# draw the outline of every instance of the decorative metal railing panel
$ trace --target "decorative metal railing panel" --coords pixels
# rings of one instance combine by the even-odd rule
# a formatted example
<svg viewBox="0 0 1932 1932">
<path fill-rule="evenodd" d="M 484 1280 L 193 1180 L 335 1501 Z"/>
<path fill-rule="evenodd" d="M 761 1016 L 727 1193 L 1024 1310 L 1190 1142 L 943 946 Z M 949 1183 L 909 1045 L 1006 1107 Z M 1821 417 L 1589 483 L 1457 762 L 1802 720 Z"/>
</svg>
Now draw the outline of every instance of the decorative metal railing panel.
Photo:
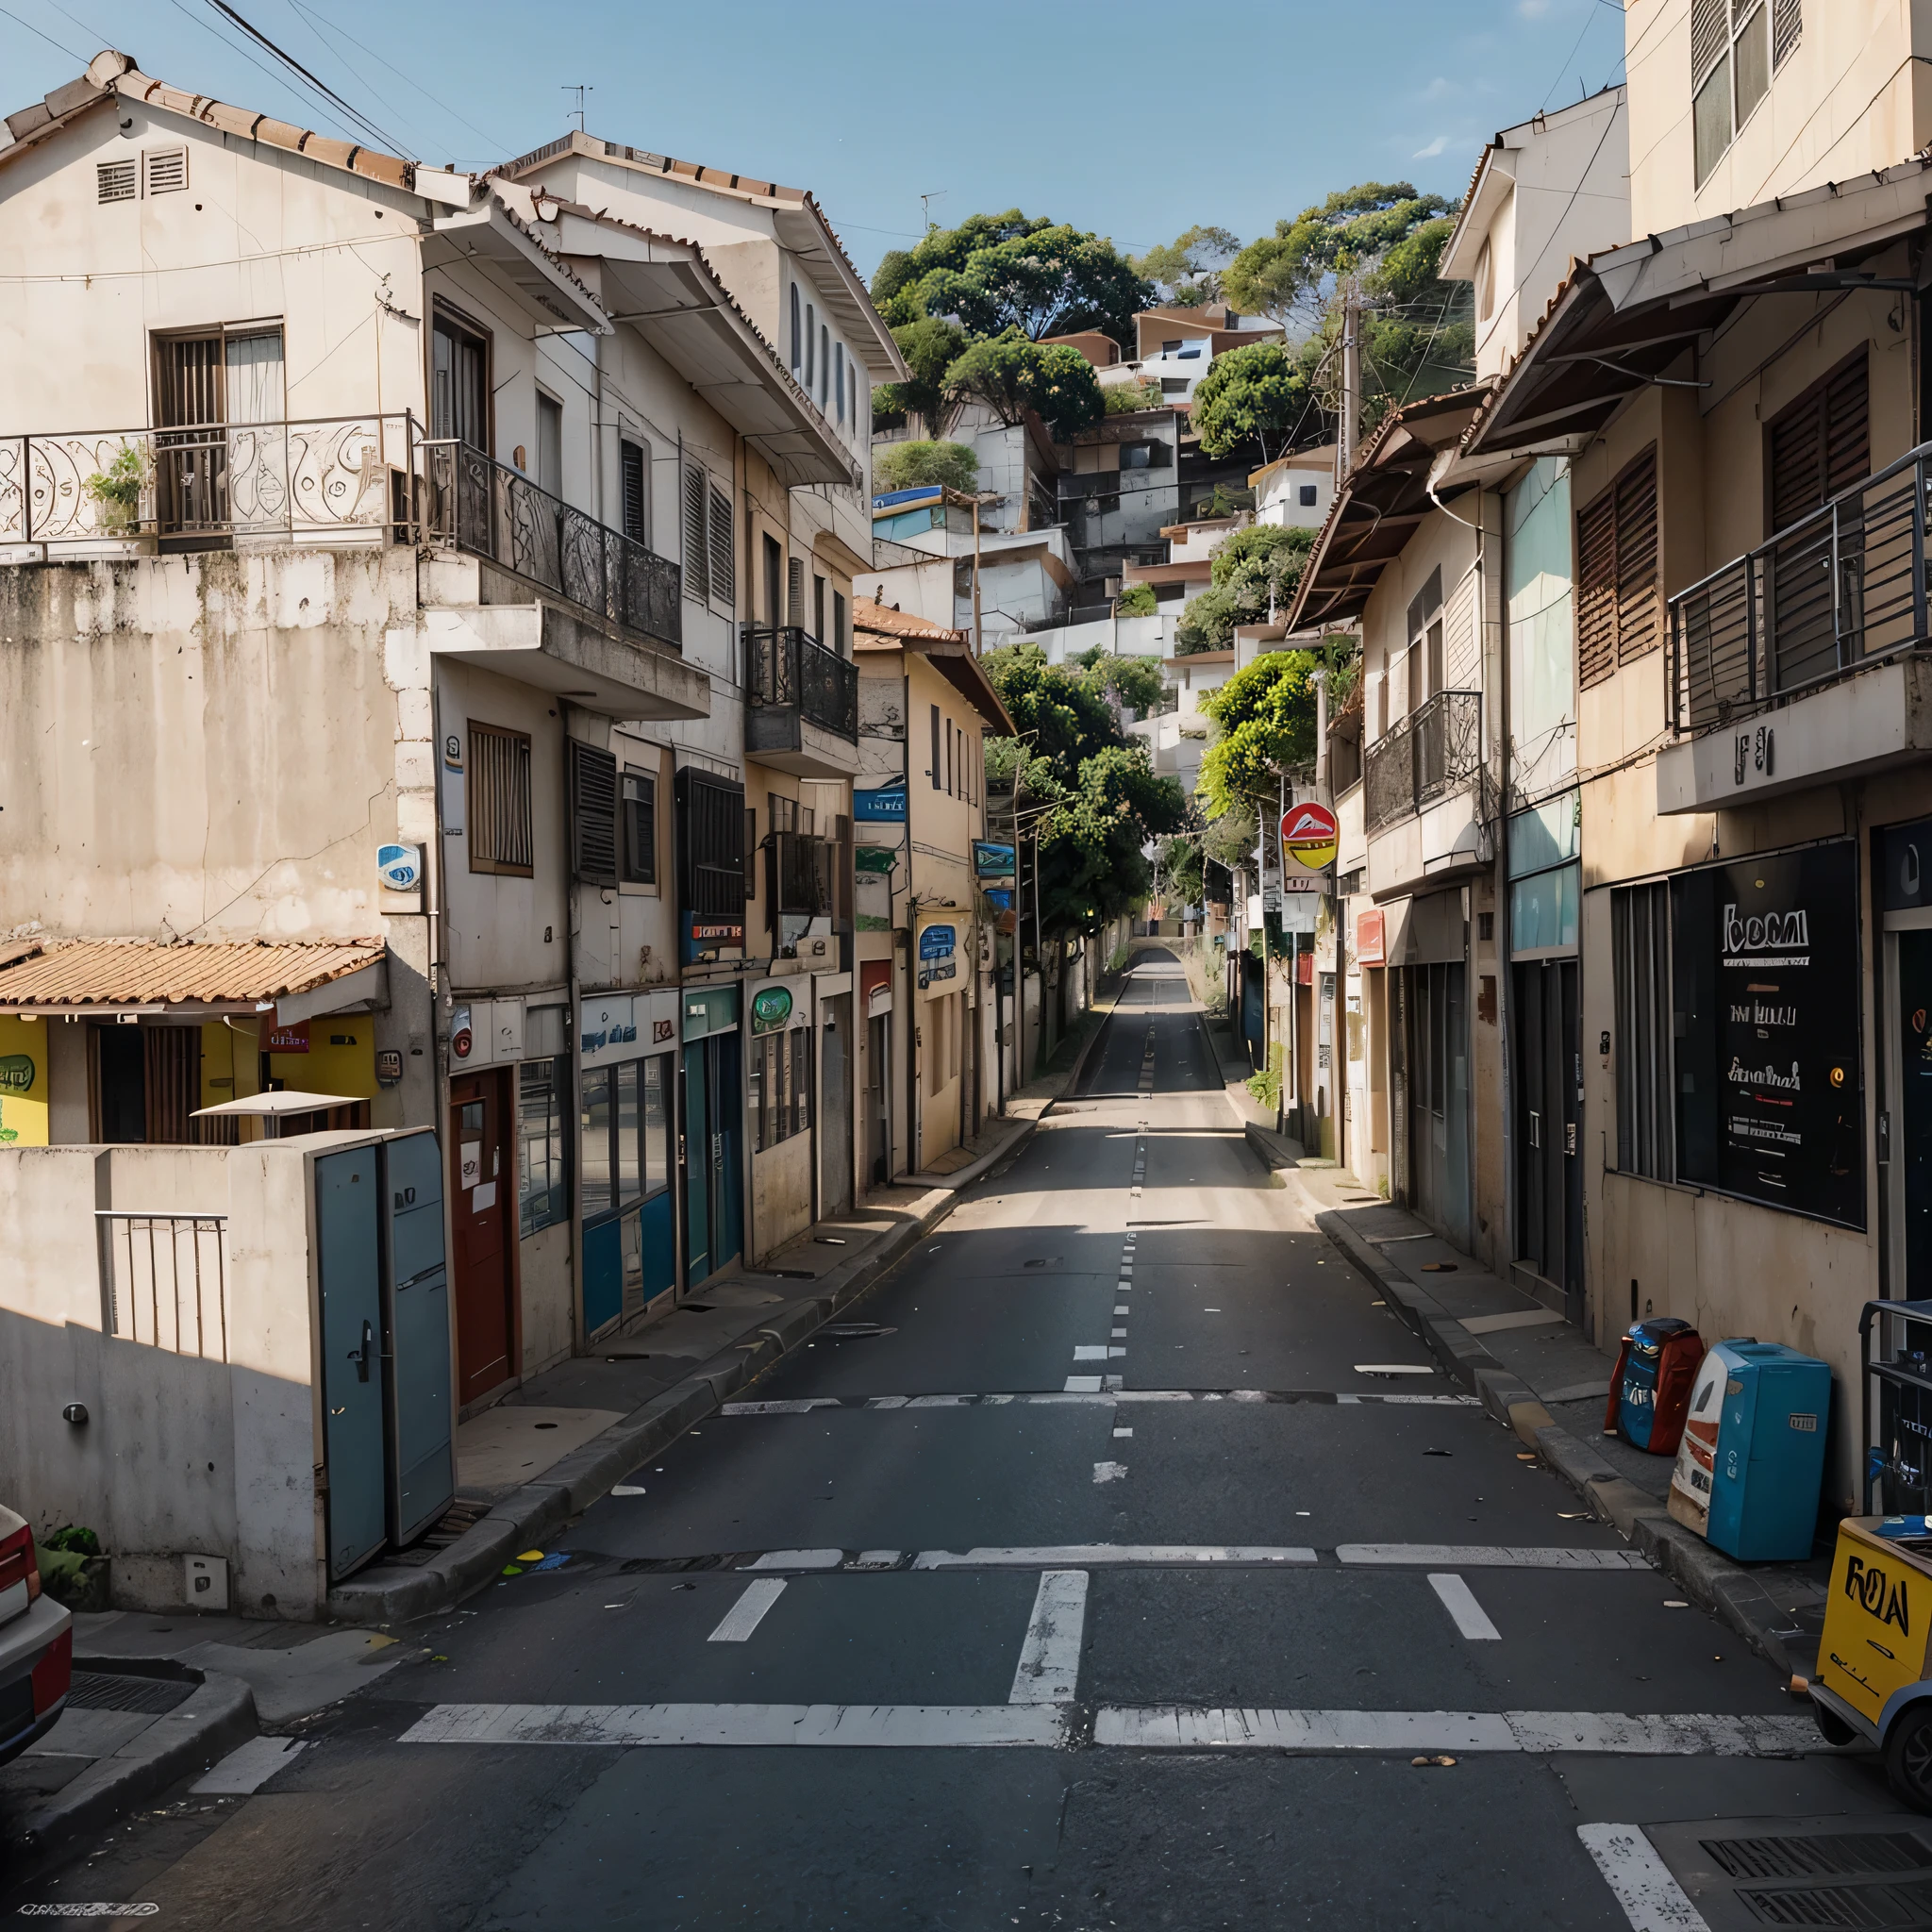
<svg viewBox="0 0 1932 1932">
<path fill-rule="evenodd" d="M 421 443 L 424 538 L 484 557 L 601 617 L 675 649 L 681 649 L 681 567 L 541 489 L 523 475 L 466 443 L 446 440 Z"/>
<path fill-rule="evenodd" d="M 802 720 L 856 744 L 858 734 L 858 678 L 856 666 L 815 641 L 798 626 L 765 627 L 746 626 L 744 633 L 745 684 L 748 698 L 753 705 L 795 707 Z"/>
<path fill-rule="evenodd" d="M 107 1293 L 107 1326 L 110 1335 L 181 1355 L 220 1361 L 227 1360 L 225 1289 L 225 1215 L 96 1209 Z"/>
<path fill-rule="evenodd" d="M 1376 834 L 1480 774 L 1482 767 L 1480 692 L 1441 691 L 1368 747 L 1364 763 L 1364 825 L 1369 835 Z"/>
<path fill-rule="evenodd" d="M 413 425 L 406 413 L 258 424 L 206 425 L 0 437 L 0 543 L 43 543 L 50 550 L 142 538 L 368 534 L 407 540 Z"/>
<path fill-rule="evenodd" d="M 1926 526 L 1932 478 L 1932 444 L 1924 444 L 1669 600 L 1668 723 L 1675 733 L 1695 732 L 1724 724 L 1766 703 L 1842 677 L 1866 664 L 1928 641 Z"/>
</svg>

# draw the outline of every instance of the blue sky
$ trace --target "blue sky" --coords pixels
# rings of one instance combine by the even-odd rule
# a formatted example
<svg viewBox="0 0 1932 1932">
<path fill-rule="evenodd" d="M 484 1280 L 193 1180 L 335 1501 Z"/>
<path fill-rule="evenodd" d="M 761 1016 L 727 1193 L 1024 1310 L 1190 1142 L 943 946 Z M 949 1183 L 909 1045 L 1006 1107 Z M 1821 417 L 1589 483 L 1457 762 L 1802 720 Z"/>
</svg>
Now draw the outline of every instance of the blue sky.
<svg viewBox="0 0 1932 1932">
<path fill-rule="evenodd" d="M 1014 206 L 1105 234 L 1136 252 L 1203 222 L 1249 239 L 1332 190 L 1365 178 L 1406 179 L 1453 197 L 1465 186 L 1480 143 L 1498 128 L 1622 77 L 1623 13 L 1608 0 L 1223 0 L 1189 7 L 1144 0 L 981 0 L 972 6 L 629 0 L 230 0 L 237 10 L 375 122 L 410 157 L 476 168 L 555 138 L 582 81 L 591 130 L 641 147 L 813 190 L 863 272 L 920 233 L 922 192 L 939 222 Z M 158 77 L 308 125 L 350 131 L 201 0 L 0 0 L 0 111 L 13 111 L 64 81 L 103 43 L 121 47 Z"/>
</svg>

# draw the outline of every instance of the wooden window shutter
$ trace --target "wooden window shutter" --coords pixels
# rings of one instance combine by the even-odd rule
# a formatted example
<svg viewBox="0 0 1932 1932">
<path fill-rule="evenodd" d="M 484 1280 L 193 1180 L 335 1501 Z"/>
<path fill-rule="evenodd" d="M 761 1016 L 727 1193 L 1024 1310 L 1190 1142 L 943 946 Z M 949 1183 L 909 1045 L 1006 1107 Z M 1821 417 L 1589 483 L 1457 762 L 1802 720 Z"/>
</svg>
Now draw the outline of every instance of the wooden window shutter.
<svg viewBox="0 0 1932 1932">
<path fill-rule="evenodd" d="M 1767 427 L 1767 511 L 1770 535 L 1790 527 L 1835 495 L 1861 481 L 1869 473 L 1869 383 L 1866 352 L 1861 349 L 1854 358 L 1814 385 L 1778 414 Z"/>
<path fill-rule="evenodd" d="M 533 868 L 531 746 L 528 735 L 474 722 L 469 725 L 469 760 L 466 776 L 466 806 L 470 868 L 471 872 L 529 876 Z"/>
<path fill-rule="evenodd" d="M 614 886 L 618 883 L 617 822 L 617 761 L 611 753 L 574 739 L 569 741 L 569 800 L 573 871 L 576 879 L 592 885 Z"/>
<path fill-rule="evenodd" d="M 709 491 L 709 560 L 710 594 L 718 601 L 731 604 L 735 595 L 735 553 L 733 532 L 733 505 L 728 493 L 712 483 Z"/>
<path fill-rule="evenodd" d="M 1659 638 L 1657 489 L 1656 453 L 1653 448 L 1626 470 L 1614 486 L 1616 500 L 1616 582 L 1617 659 L 1622 665 L 1656 647 Z"/>
<path fill-rule="evenodd" d="M 707 532 L 707 504 L 708 479 L 700 467 L 688 461 L 683 469 L 682 540 L 683 586 L 686 593 L 701 602 L 709 600 Z"/>
<path fill-rule="evenodd" d="M 805 622 L 804 560 L 795 557 L 788 561 L 786 625 L 792 627 L 802 627 Z"/>
<path fill-rule="evenodd" d="M 1609 677 L 1616 665 L 1615 566 L 1615 489 L 1604 491 L 1577 514 L 1576 639 L 1579 684 L 1586 689 Z"/>
<path fill-rule="evenodd" d="M 634 541 L 648 543 L 646 507 L 647 493 L 644 452 L 641 445 L 624 439 L 619 445 L 620 459 L 623 533 Z"/>
</svg>

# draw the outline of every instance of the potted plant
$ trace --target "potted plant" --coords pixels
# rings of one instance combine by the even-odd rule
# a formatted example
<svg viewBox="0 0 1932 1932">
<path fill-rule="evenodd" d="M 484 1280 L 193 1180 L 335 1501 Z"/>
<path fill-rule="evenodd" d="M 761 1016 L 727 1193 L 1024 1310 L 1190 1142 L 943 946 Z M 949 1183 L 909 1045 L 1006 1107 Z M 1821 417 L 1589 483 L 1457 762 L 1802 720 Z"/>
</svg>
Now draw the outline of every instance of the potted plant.
<svg viewBox="0 0 1932 1932">
<path fill-rule="evenodd" d="M 108 534 L 128 534 L 139 525 L 141 497 L 145 480 L 145 466 L 142 450 L 136 445 L 127 445 L 105 470 L 86 477 L 83 488 L 100 507 L 96 521 L 100 531 Z"/>
</svg>

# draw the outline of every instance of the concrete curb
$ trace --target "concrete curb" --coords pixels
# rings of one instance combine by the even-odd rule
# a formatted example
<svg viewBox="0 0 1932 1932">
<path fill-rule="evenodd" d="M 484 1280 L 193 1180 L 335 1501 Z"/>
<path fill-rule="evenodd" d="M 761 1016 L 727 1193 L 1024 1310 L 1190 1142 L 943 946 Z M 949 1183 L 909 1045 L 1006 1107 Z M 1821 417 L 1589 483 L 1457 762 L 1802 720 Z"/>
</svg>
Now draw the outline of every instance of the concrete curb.
<svg viewBox="0 0 1932 1932">
<path fill-rule="evenodd" d="M 840 1280 L 826 1279 L 821 1293 L 804 1298 L 758 1324 L 678 1382 L 508 1496 L 451 1544 L 421 1567 L 388 1566 L 331 1589 L 325 1607 L 330 1620 L 360 1625 L 387 1624 L 438 1614 L 491 1582 L 520 1551 L 540 1543 L 657 1454 L 806 1342 L 827 1321 L 861 1296 L 952 1212 L 962 1191 L 1024 1144 L 1038 1126 L 1038 1118 L 1017 1121 L 997 1145 L 945 1180 L 950 1191 L 925 1213 L 892 1229 Z"/>
<path fill-rule="evenodd" d="M 191 1696 L 175 1710 L 160 1716 L 116 1755 L 99 1760 L 25 1814 L 10 1837 L 13 1848 L 23 1854 L 43 1854 L 81 1835 L 98 1831 L 188 1775 L 205 1771 L 258 1732 L 253 1690 L 243 1680 L 217 1673 L 192 1673 L 200 1680 Z M 75 1658 L 75 1669 L 149 1674 L 123 1658 Z"/>
<path fill-rule="evenodd" d="M 1425 1292 L 1403 1275 L 1333 1209 L 1324 1209 L 1296 1184 L 1319 1228 L 1404 1313 L 1447 1371 L 1482 1400 L 1485 1408 L 1568 1481 L 1598 1518 L 1611 1526 L 1693 1601 L 1721 1619 L 1785 1676 L 1808 1674 L 1814 1663 L 1804 1648 L 1807 1637 L 1755 1574 L 1723 1555 L 1669 1515 L 1664 1503 L 1611 1471 L 1601 1455 L 1554 1420 L 1537 1395 Z M 1277 1137 L 1250 1125 L 1248 1141 L 1271 1166 L 1294 1171 Z"/>
</svg>

